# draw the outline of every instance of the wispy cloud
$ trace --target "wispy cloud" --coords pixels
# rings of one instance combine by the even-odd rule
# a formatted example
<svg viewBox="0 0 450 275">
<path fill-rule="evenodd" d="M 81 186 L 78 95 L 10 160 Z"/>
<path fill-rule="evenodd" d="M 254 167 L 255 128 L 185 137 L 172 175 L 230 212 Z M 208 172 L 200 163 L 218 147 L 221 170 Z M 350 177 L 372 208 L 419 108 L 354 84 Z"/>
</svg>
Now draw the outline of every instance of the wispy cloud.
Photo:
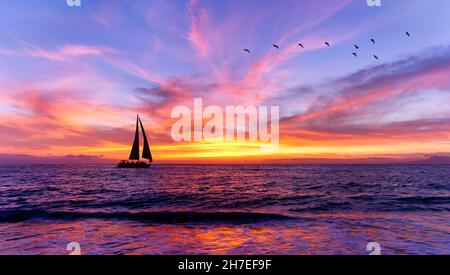
<svg viewBox="0 0 450 275">
<path fill-rule="evenodd" d="M 200 57 L 205 57 L 208 55 L 210 47 L 208 43 L 207 37 L 205 33 L 205 28 L 208 23 L 208 15 L 207 11 L 203 8 L 196 9 L 197 0 L 189 0 L 187 8 L 187 12 L 190 25 L 190 30 L 188 34 L 188 38 L 196 50 Z"/>
<path fill-rule="evenodd" d="M 287 136 L 294 136 L 301 135 L 312 140 L 334 140 L 342 145 L 346 143 L 375 143 L 380 144 L 388 142 L 400 144 L 411 140 L 424 142 L 444 140 L 450 136 L 448 125 L 448 119 L 450 112 L 444 112 L 440 107 L 442 102 L 439 97 L 435 102 L 431 99 L 436 96 L 436 90 L 445 100 L 450 101 L 450 81 L 447 76 L 450 72 L 450 48 L 446 47 L 432 49 L 404 59 L 369 68 L 329 82 L 322 85 L 329 93 L 316 98 L 305 112 L 284 118 L 281 126 Z M 428 98 L 435 109 L 427 110 L 430 105 L 422 104 L 424 110 L 414 110 L 421 105 L 413 104 L 418 100 L 424 100 L 421 94 Z M 408 105 L 398 106 L 409 102 L 411 111 L 418 113 L 416 117 L 411 117 L 411 113 L 407 114 L 405 109 Z M 302 94 L 314 90 L 302 88 L 298 92 Z M 397 113 L 394 119 L 388 119 Z M 329 90 L 331 86 L 336 90 Z"/>
<path fill-rule="evenodd" d="M 85 56 L 104 56 L 108 54 L 113 54 L 118 52 L 112 48 L 104 47 L 100 47 L 84 45 L 64 45 L 52 51 L 47 50 L 40 47 L 31 43 L 27 42 L 23 40 L 18 40 L 19 46 L 20 44 L 20 49 L 0 49 L 0 54 L 6 55 L 19 56 L 31 57 L 36 58 L 42 58 L 47 59 L 53 61 L 60 61 L 65 59 L 78 57 Z"/>
</svg>

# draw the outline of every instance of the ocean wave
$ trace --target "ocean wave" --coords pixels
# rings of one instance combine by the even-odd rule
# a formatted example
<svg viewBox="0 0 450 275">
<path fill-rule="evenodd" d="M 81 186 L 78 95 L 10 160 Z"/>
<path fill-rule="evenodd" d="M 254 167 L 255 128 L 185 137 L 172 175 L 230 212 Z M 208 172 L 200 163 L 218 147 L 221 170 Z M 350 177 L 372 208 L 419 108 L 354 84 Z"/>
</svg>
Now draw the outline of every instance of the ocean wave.
<svg viewBox="0 0 450 275">
<path fill-rule="evenodd" d="M 405 197 L 397 198 L 398 201 L 410 203 L 417 203 L 436 204 L 450 204 L 450 197 L 446 196 L 409 196 Z"/>
<path fill-rule="evenodd" d="M 295 219 L 292 217 L 279 214 L 270 213 L 248 212 L 174 212 L 80 212 L 58 211 L 32 210 L 14 210 L 12 211 L 0 211 L 0 222 L 18 222 L 37 219 L 52 220 L 66 220 L 89 219 L 118 220 L 129 220 L 156 223 L 188 223 L 211 222 L 240 223 L 252 223 L 266 221 Z"/>
</svg>

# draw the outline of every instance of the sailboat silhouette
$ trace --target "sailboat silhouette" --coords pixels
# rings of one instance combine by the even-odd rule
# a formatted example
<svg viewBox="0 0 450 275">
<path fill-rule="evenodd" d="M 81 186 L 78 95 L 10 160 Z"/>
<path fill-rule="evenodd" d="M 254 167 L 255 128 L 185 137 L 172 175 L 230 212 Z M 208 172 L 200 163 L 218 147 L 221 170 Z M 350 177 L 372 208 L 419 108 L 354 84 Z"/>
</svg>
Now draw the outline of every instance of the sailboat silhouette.
<svg viewBox="0 0 450 275">
<path fill-rule="evenodd" d="M 135 136 L 131 152 L 128 161 L 122 161 L 118 164 L 118 168 L 148 168 L 153 160 L 148 141 L 142 122 L 137 115 Z M 144 142 L 142 155 L 142 159 L 148 159 L 149 163 L 141 161 L 140 154 L 140 144 L 139 129 L 139 125 L 143 135 Z M 136 162 L 133 161 L 136 160 Z"/>
</svg>

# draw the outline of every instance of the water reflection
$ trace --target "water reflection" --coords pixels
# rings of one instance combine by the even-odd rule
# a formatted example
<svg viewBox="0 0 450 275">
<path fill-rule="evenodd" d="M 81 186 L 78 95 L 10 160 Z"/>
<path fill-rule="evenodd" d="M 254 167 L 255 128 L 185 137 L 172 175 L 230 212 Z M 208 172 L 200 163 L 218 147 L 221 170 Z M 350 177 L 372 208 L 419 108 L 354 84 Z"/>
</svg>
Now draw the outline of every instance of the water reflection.
<svg viewBox="0 0 450 275">
<path fill-rule="evenodd" d="M 148 224 L 140 222 L 107 221 L 103 220 L 52 222 L 35 223 L 30 221 L 11 224 L 0 224 L 1 254 L 15 253 L 20 254 L 66 254 L 65 247 L 69 242 L 75 241 L 81 244 L 83 254 L 286 254 L 367 254 L 366 244 L 374 240 L 382 245 L 382 254 L 444 254 L 449 252 L 450 243 L 448 217 L 439 215 L 432 218 L 419 215 L 405 215 L 401 220 L 389 215 L 380 215 L 354 214 L 349 218 L 344 215 L 331 216 L 326 214 L 314 220 L 294 221 L 283 221 L 266 223 L 230 225 L 188 224 L 182 225 L 160 224 Z M 435 228 L 434 224 L 441 222 L 447 218 L 445 226 Z"/>
</svg>

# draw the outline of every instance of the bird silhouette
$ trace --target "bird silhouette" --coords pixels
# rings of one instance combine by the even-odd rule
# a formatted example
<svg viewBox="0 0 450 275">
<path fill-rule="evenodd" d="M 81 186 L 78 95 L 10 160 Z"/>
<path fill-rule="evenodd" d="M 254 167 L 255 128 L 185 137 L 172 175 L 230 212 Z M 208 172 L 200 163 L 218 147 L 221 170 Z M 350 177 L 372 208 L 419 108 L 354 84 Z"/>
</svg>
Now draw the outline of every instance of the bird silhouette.
<svg viewBox="0 0 450 275">
<path fill-rule="evenodd" d="M 375 43 L 375 39 L 371 38 L 370 40 L 374 45 Z"/>
<path fill-rule="evenodd" d="M 252 52 L 248 49 L 242 49 L 246 52 L 250 53 Z"/>
<path fill-rule="evenodd" d="M 273 44 L 273 47 L 279 50 L 279 46 L 275 44 Z"/>
<path fill-rule="evenodd" d="M 359 46 L 355 44 L 354 46 L 356 49 L 360 49 L 360 47 Z"/>
<path fill-rule="evenodd" d="M 406 32 L 406 35 L 409 37 L 412 35 L 408 32 Z"/>
<path fill-rule="evenodd" d="M 297 45 L 301 47 L 304 48 L 304 45 L 301 43 L 300 43 Z"/>
<path fill-rule="evenodd" d="M 377 55 L 373 55 L 373 56 L 376 60 L 380 60 L 379 59 Z"/>
<path fill-rule="evenodd" d="M 329 47 L 330 46 L 329 42 L 325 42 L 325 44 Z"/>
<path fill-rule="evenodd" d="M 357 53 L 353 52 L 352 54 L 356 57 L 357 57 Z"/>
</svg>

